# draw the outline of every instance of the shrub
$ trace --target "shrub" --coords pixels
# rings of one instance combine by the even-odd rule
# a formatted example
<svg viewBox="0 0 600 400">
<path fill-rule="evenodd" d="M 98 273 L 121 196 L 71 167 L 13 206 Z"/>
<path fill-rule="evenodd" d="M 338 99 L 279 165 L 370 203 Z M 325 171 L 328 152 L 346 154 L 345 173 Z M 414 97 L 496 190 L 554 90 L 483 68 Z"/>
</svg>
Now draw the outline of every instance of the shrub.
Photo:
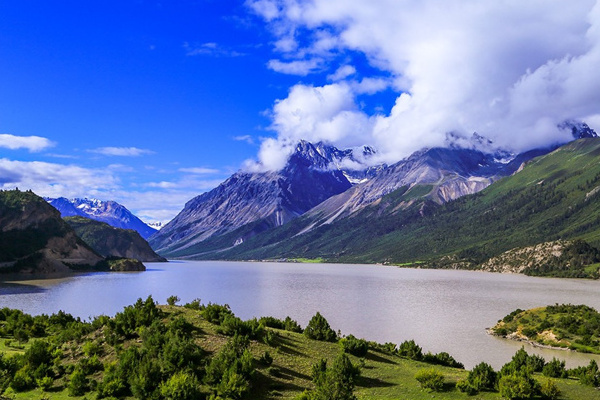
<svg viewBox="0 0 600 400">
<path fill-rule="evenodd" d="M 20 392 L 28 390 L 34 388 L 34 381 L 29 370 L 25 367 L 24 367 L 17 371 L 12 380 L 9 386 L 16 392 Z"/>
<path fill-rule="evenodd" d="M 422 369 L 415 374 L 415 378 L 419 383 L 422 388 L 428 391 L 432 391 L 438 392 L 443 390 L 444 382 L 444 377 L 442 373 L 432 367 L 427 369 Z"/>
<path fill-rule="evenodd" d="M 201 304 L 201 299 L 197 298 L 186 304 L 185 303 L 183 307 L 194 310 L 200 311 L 202 307 Z"/>
<path fill-rule="evenodd" d="M 160 394 L 162 399 L 169 400 L 195 400 L 200 398 L 200 386 L 198 381 L 194 375 L 184 372 L 177 372 L 166 381 L 160 384 Z"/>
<path fill-rule="evenodd" d="M 417 360 L 423 359 L 422 348 L 416 344 L 414 340 L 409 340 L 401 343 L 398 349 L 398 354 L 401 356 L 406 357 L 410 359 Z"/>
<path fill-rule="evenodd" d="M 273 363 L 273 359 L 269 352 L 267 351 L 265 351 L 265 352 L 261 357 L 259 360 L 261 364 L 262 364 L 268 367 L 269 366 Z"/>
<path fill-rule="evenodd" d="M 360 374 L 359 368 L 352 364 L 348 356 L 344 353 L 340 353 L 335 359 L 331 368 L 327 368 L 327 362 L 323 359 L 318 363 L 314 365 L 312 374 L 315 387 L 314 391 L 307 393 L 306 398 L 312 400 L 354 400 L 357 398 L 353 395 L 356 380 Z"/>
<path fill-rule="evenodd" d="M 554 400 L 558 399 L 561 395 L 561 392 L 557 386 L 554 380 L 548 380 L 542 384 L 540 388 L 540 393 L 544 399 L 550 400 Z"/>
<path fill-rule="evenodd" d="M 70 377 L 69 382 L 67 386 L 69 396 L 81 396 L 88 391 L 88 380 L 83 372 L 78 368 L 76 368 Z"/>
<path fill-rule="evenodd" d="M 54 383 L 54 379 L 48 376 L 36 380 L 36 383 L 38 387 L 42 389 L 42 391 L 46 392 L 47 391 L 52 387 Z"/>
<path fill-rule="evenodd" d="M 339 344 L 343 352 L 348 353 L 354 355 L 358 357 L 363 357 L 367 354 L 368 350 L 368 344 L 366 340 L 362 339 L 358 339 L 352 335 L 348 335 L 348 336 L 340 340 Z"/>
<path fill-rule="evenodd" d="M 446 366 L 454 368 L 464 369 L 464 365 L 454 359 L 451 355 L 446 352 L 442 352 L 435 354 L 429 352 L 423 356 L 423 361 L 427 363 L 439 365 Z"/>
<path fill-rule="evenodd" d="M 174 295 L 167 297 L 167 303 L 169 306 L 173 306 L 181 300 L 178 296 Z"/>
<path fill-rule="evenodd" d="M 485 362 L 481 362 L 481 363 L 477 365 L 470 371 L 468 376 L 467 381 L 475 387 L 479 391 L 494 391 L 496 386 L 497 378 L 497 374 L 491 366 Z"/>
<path fill-rule="evenodd" d="M 263 324 L 264 326 L 293 332 L 302 333 L 302 329 L 300 325 L 294 320 L 287 316 L 284 321 L 274 317 L 263 317 L 259 319 L 259 322 Z"/>
<path fill-rule="evenodd" d="M 307 337 L 314 340 L 328 341 L 332 342 L 337 340 L 337 335 L 333 329 L 330 326 L 326 319 L 318 312 L 311 319 L 308 324 L 304 332 Z"/>
<path fill-rule="evenodd" d="M 542 372 L 544 376 L 555 378 L 567 378 L 568 374 L 565 367 L 565 361 L 561 361 L 555 358 L 554 358 L 544 366 Z"/>
<path fill-rule="evenodd" d="M 499 381 L 498 385 L 500 394 L 503 398 L 510 400 L 517 399 L 530 399 L 534 397 L 537 391 L 537 382 L 529 374 L 525 373 L 517 374 L 516 372 L 511 374 L 502 376 Z"/>
<path fill-rule="evenodd" d="M 101 345 L 97 342 L 93 341 L 88 341 L 83 344 L 82 349 L 83 353 L 87 356 L 90 357 L 96 355 L 101 355 L 102 351 L 102 349 Z"/>
<path fill-rule="evenodd" d="M 577 375 L 579 378 L 581 384 L 592 386 L 598 386 L 600 382 L 600 376 L 597 364 L 595 360 L 591 360 L 587 367 L 579 368 Z"/>
<path fill-rule="evenodd" d="M 459 380 L 456 384 L 456 388 L 460 391 L 469 395 L 470 396 L 477 394 L 479 391 L 477 388 L 466 379 L 461 379 L 463 380 Z"/>
<path fill-rule="evenodd" d="M 204 307 L 201 311 L 201 315 L 209 322 L 217 325 L 221 325 L 226 316 L 232 316 L 234 315 L 230 308 L 229 304 L 222 305 L 214 304 L 210 303 Z"/>
</svg>

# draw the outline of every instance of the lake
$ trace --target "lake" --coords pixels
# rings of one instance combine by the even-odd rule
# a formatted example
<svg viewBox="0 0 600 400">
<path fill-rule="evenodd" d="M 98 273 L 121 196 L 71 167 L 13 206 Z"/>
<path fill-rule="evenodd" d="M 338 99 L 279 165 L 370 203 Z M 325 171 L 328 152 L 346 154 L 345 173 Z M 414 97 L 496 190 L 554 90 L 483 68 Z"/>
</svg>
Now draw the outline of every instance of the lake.
<svg viewBox="0 0 600 400">
<path fill-rule="evenodd" d="M 376 341 L 398 343 L 412 338 L 426 351 L 437 352 L 446 351 L 470 368 L 481 361 L 486 361 L 498 369 L 520 348 L 521 344 L 487 335 L 485 330 L 516 308 L 525 309 L 557 303 L 585 304 L 600 310 L 600 281 L 542 278 L 481 272 L 411 269 L 370 265 L 312 264 L 252 262 L 217 262 L 173 261 L 168 263 L 146 263 L 148 271 L 137 273 L 93 273 L 43 280 L 2 277 L 0 284 L 0 307 L 18 308 L 30 314 L 52 313 L 61 309 L 84 319 L 102 314 L 113 315 L 124 307 L 150 295 L 162 305 L 170 295 L 179 295 L 182 304 L 199 297 L 203 301 L 230 305 L 235 314 L 243 319 L 264 316 L 283 318 L 288 315 L 304 326 L 318 310 L 324 315 L 335 330 Z M 527 351 L 542 355 L 548 360 L 554 356 L 566 360 L 569 366 L 587 364 L 592 356 L 600 361 L 599 357 L 558 350 L 538 349 L 526 345 Z"/>
</svg>

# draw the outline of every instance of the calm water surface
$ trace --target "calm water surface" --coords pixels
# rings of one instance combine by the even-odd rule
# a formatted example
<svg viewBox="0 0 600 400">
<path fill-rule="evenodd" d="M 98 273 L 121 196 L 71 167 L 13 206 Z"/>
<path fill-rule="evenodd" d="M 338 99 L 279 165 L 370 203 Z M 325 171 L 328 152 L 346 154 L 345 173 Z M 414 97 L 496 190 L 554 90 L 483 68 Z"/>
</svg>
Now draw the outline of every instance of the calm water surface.
<svg viewBox="0 0 600 400">
<path fill-rule="evenodd" d="M 521 344 L 489 336 L 484 330 L 517 308 L 525 309 L 557 303 L 586 304 L 600 310 L 600 282 L 583 280 L 555 279 L 463 271 L 424 270 L 362 265 L 227 262 L 191 262 L 147 263 L 148 271 L 139 273 L 94 273 L 47 280 L 6 280 L 0 283 L 0 306 L 20 309 L 31 314 L 52 313 L 60 309 L 83 318 L 104 314 L 113 315 L 140 297 L 152 296 L 162 304 L 169 295 L 177 294 L 184 303 L 200 297 L 204 303 L 229 303 L 235 314 L 244 319 L 263 316 L 285 317 L 289 315 L 303 326 L 319 310 L 336 330 L 375 341 L 399 343 L 412 338 L 428 352 L 447 351 L 469 368 L 483 360 L 498 368 L 510 359 Z M 570 366 L 587 364 L 592 356 L 565 351 L 538 349 L 527 346 L 527 351 L 539 353 L 549 360 L 555 356 L 566 360 Z"/>
</svg>

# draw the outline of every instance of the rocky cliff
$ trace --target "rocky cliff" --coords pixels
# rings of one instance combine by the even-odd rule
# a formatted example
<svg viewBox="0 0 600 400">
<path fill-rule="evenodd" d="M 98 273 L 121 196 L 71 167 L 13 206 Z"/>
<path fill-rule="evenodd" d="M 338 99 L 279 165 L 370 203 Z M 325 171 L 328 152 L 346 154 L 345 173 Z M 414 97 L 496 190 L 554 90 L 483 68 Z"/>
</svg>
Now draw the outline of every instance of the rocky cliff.
<svg viewBox="0 0 600 400">
<path fill-rule="evenodd" d="M 0 192 L 0 272 L 38 272 L 42 273 L 65 272 L 73 268 L 82 269 L 91 268 L 103 259 L 78 237 L 68 224 L 62 220 L 58 211 L 32 192 L 23 192 L 16 190 Z"/>
</svg>

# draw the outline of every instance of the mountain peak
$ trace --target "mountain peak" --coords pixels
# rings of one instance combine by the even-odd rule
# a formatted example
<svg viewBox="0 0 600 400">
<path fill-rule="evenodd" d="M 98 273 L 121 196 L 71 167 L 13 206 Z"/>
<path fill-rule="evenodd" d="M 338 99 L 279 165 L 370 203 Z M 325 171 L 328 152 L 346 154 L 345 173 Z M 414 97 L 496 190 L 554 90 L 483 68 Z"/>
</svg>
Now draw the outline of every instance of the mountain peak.
<svg viewBox="0 0 600 400">
<path fill-rule="evenodd" d="M 62 197 L 58 198 L 45 198 L 46 201 L 60 211 L 62 217 L 70 217 L 75 216 L 84 217 L 107 223 L 112 226 L 118 228 L 135 230 L 145 239 L 157 231 L 143 222 L 122 205 L 112 200 L 106 201 L 90 198 L 77 198 L 69 199 Z"/>
<path fill-rule="evenodd" d="M 568 120 L 558 125 L 559 129 L 563 129 L 570 130 L 572 135 L 574 139 L 590 138 L 594 138 L 598 137 L 597 133 L 585 123 L 580 121 L 572 120 Z"/>
</svg>

